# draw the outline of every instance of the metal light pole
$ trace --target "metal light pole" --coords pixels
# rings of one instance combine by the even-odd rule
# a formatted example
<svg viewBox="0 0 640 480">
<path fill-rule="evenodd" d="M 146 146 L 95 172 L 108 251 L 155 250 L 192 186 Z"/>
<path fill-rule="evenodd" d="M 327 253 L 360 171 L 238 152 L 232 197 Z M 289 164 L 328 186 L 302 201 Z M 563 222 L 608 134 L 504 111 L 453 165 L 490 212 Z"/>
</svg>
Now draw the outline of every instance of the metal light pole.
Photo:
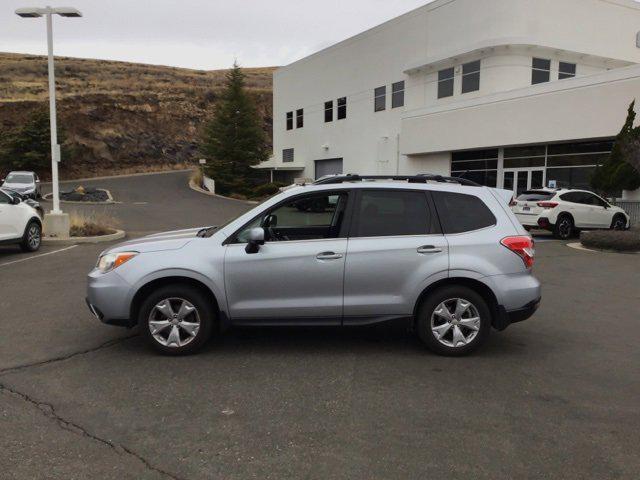
<svg viewBox="0 0 640 480">
<path fill-rule="evenodd" d="M 35 18 L 46 16 L 47 30 L 48 58 L 48 74 L 50 117 L 51 145 L 52 171 L 53 208 L 51 214 L 61 214 L 59 196 L 58 164 L 61 160 L 60 148 L 57 138 L 57 123 L 54 62 L 53 47 L 52 20 L 52 15 L 59 15 L 63 17 L 81 17 L 82 15 L 77 9 L 68 7 L 53 8 L 49 6 L 43 8 L 25 8 L 17 9 L 15 13 L 19 16 L 25 18 Z"/>
</svg>

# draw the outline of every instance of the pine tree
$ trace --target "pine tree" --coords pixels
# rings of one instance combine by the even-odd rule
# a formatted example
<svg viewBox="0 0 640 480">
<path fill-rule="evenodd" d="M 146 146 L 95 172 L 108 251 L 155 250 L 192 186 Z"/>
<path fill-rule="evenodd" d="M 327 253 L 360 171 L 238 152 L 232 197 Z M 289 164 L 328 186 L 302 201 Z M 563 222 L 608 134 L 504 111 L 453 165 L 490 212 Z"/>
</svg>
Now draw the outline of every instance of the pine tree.
<svg viewBox="0 0 640 480">
<path fill-rule="evenodd" d="M 607 194 L 614 194 L 622 190 L 634 190 L 640 187 L 640 173 L 633 164 L 637 165 L 640 141 L 640 126 L 634 128 L 635 116 L 635 100 L 629 107 L 626 120 L 620 132 L 617 136 L 610 156 L 594 173 L 591 182 L 593 188 Z"/>
<path fill-rule="evenodd" d="M 205 172 L 216 181 L 216 191 L 222 194 L 239 193 L 248 193 L 251 189 L 253 181 L 259 175 L 251 166 L 265 160 L 268 155 L 266 137 L 254 102 L 245 89 L 245 76 L 238 64 L 234 63 L 233 69 L 227 73 L 225 88 L 211 120 L 206 126 L 199 151 L 209 160 Z"/>
<path fill-rule="evenodd" d="M 27 170 L 34 171 L 41 175 L 50 171 L 51 156 L 49 113 L 46 109 L 38 109 L 32 113 L 28 120 L 20 127 L 3 135 L 2 142 L 0 146 L 0 170 Z M 59 144 L 64 141 L 63 136 L 59 134 Z"/>
</svg>

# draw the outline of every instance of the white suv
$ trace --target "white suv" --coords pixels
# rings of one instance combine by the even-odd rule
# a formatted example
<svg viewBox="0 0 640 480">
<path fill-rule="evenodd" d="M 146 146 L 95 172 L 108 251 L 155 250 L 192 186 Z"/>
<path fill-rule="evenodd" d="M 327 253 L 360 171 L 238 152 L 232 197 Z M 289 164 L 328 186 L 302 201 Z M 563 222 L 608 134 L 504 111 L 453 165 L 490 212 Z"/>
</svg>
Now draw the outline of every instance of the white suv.
<svg viewBox="0 0 640 480">
<path fill-rule="evenodd" d="M 19 197 L 4 191 L 0 190 L 0 244 L 19 244 L 24 251 L 35 251 L 39 249 L 41 243 L 42 231 L 42 226 L 40 218 L 36 210 L 25 202 L 21 201 Z"/>
<path fill-rule="evenodd" d="M 579 229 L 610 229 L 623 230 L 629 228 L 630 218 L 623 209 L 612 205 L 594 193 L 583 190 L 574 190 L 562 189 L 558 190 L 546 189 L 527 190 L 510 203 L 515 216 L 526 229 L 540 228 L 552 231 L 557 238 L 568 239 Z"/>
</svg>

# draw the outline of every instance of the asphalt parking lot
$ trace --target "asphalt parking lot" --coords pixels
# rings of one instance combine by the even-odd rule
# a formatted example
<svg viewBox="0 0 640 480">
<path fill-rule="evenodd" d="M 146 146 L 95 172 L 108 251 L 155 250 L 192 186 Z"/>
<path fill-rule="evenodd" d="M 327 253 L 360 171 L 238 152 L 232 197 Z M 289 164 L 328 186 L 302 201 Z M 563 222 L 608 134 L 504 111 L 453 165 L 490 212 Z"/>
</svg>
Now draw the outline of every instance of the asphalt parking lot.
<svg viewBox="0 0 640 480">
<path fill-rule="evenodd" d="M 472 357 L 455 359 L 432 356 L 400 324 L 354 329 L 252 329 L 232 331 L 211 342 L 200 355 L 183 358 L 160 357 L 149 351 L 135 332 L 104 326 L 90 316 L 84 303 L 85 277 L 106 245 L 46 247 L 36 254 L 23 254 L 14 248 L 0 248 L 0 450 L 0 478 L 123 479 L 426 479 L 540 479 L 637 479 L 640 472 L 640 327 L 640 256 L 592 253 L 570 249 L 563 242 L 539 241 L 536 274 L 543 284 L 543 304 L 534 318 L 491 337 L 486 347 Z M 219 223 L 251 207 L 244 203 L 197 194 L 186 187 L 187 172 L 87 182 L 108 187 L 120 204 L 102 208 L 119 217 L 131 237 L 171 229 Z"/>
</svg>

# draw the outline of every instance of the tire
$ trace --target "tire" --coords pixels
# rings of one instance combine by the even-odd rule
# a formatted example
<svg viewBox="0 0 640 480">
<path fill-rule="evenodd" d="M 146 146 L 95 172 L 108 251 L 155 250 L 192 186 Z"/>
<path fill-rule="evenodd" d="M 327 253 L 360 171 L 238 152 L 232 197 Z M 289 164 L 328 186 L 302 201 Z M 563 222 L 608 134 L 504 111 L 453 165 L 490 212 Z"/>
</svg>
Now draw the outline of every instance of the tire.
<svg viewBox="0 0 640 480">
<path fill-rule="evenodd" d="M 554 227 L 554 231 L 553 232 L 555 237 L 562 240 L 567 240 L 571 238 L 574 234 L 575 227 L 574 222 L 571 216 L 566 214 L 560 214 L 558 218 Z"/>
<path fill-rule="evenodd" d="M 162 354 L 175 356 L 192 354 L 198 351 L 207 341 L 211 336 L 216 318 L 215 311 L 211 302 L 199 289 L 187 285 L 175 284 L 162 287 L 148 295 L 144 300 L 139 311 L 138 324 L 143 335 L 151 347 Z M 184 316 L 179 316 L 181 311 L 184 311 Z"/>
<path fill-rule="evenodd" d="M 614 217 L 611 224 L 610 229 L 615 230 L 622 230 L 620 231 L 626 230 L 627 220 L 625 216 L 620 214 L 618 214 L 614 216 Z"/>
<path fill-rule="evenodd" d="M 42 238 L 42 229 L 40 223 L 32 219 L 27 225 L 20 244 L 20 248 L 25 252 L 34 252 L 40 249 Z"/>
<path fill-rule="evenodd" d="M 476 292 L 468 287 L 460 286 L 447 286 L 438 289 L 431 293 L 423 301 L 418 310 L 416 325 L 419 336 L 428 349 L 437 354 L 445 356 L 462 356 L 470 354 L 484 344 L 488 338 L 491 329 L 492 317 L 490 310 L 485 300 Z M 455 311 L 460 302 L 468 304 L 461 315 L 456 316 Z M 436 313 L 442 309 L 444 305 L 450 315 L 446 317 Z M 473 318 L 478 318 L 476 322 L 464 322 Z M 461 321 L 465 323 L 457 323 Z"/>
</svg>

